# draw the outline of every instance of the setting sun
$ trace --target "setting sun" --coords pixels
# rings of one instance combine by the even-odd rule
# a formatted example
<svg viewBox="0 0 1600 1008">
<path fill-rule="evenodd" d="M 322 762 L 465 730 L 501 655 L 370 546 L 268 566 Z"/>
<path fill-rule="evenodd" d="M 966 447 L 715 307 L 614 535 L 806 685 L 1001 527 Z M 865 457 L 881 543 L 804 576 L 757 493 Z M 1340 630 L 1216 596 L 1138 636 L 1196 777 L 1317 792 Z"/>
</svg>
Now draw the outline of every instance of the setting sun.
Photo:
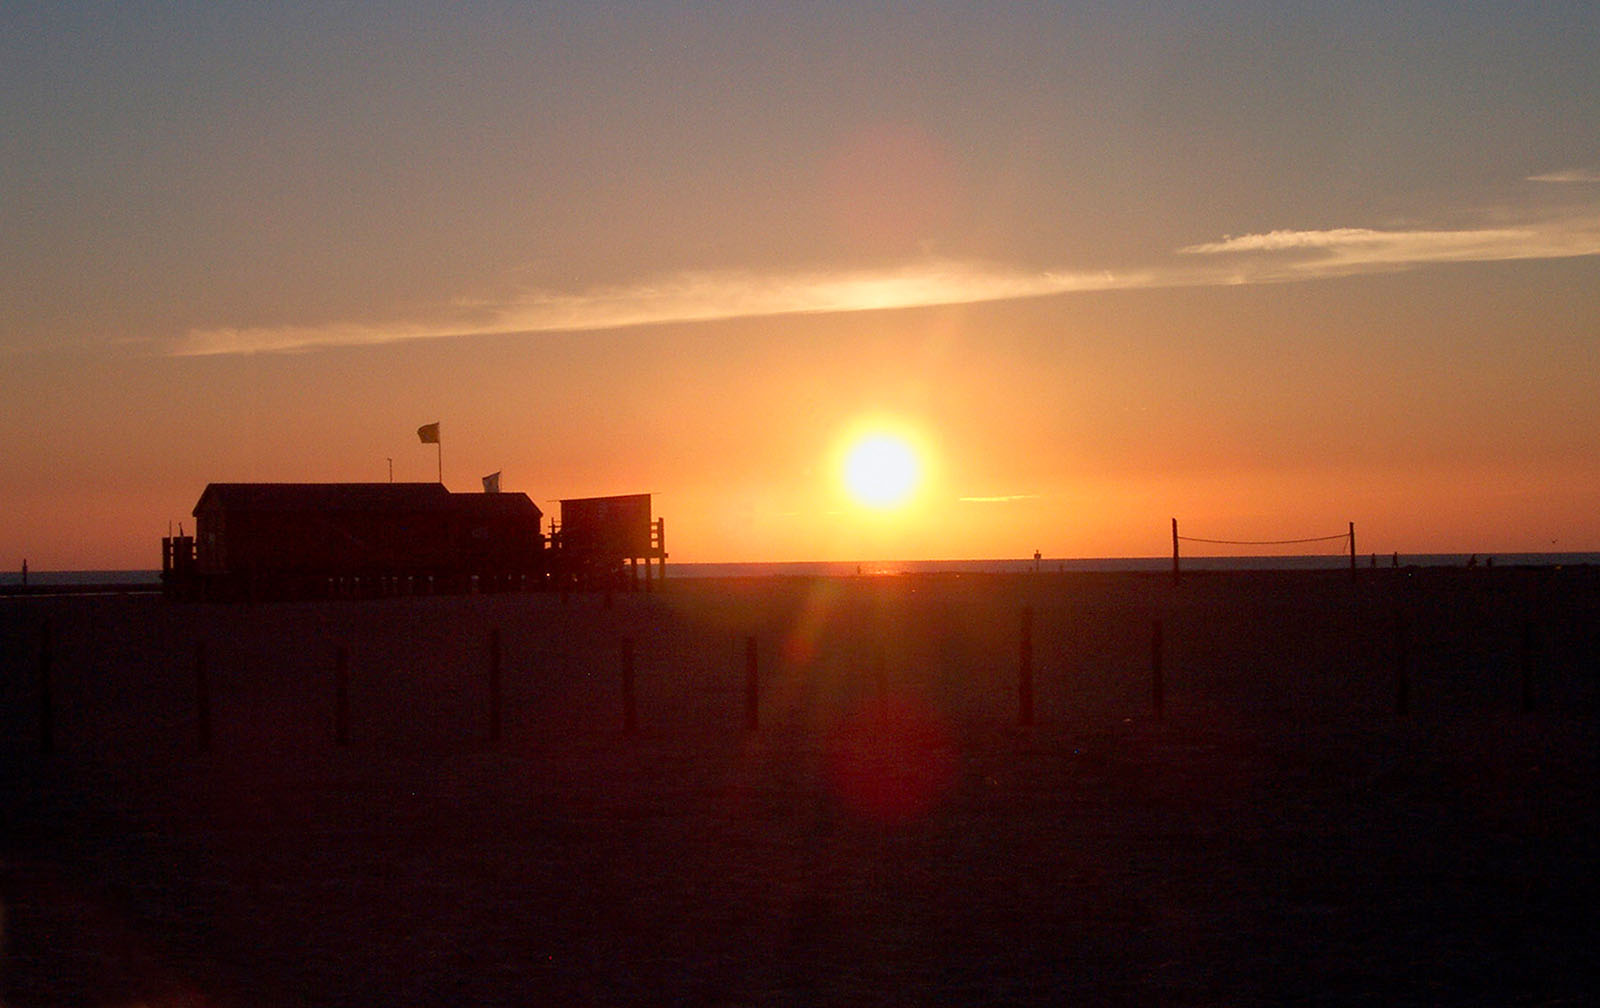
<svg viewBox="0 0 1600 1008">
<path fill-rule="evenodd" d="M 852 498 L 861 505 L 878 510 L 887 510 L 904 504 L 915 492 L 922 479 L 922 468 L 915 450 L 908 440 L 895 434 L 879 432 L 862 436 L 851 445 L 845 454 L 842 473 L 845 486 Z"/>
</svg>

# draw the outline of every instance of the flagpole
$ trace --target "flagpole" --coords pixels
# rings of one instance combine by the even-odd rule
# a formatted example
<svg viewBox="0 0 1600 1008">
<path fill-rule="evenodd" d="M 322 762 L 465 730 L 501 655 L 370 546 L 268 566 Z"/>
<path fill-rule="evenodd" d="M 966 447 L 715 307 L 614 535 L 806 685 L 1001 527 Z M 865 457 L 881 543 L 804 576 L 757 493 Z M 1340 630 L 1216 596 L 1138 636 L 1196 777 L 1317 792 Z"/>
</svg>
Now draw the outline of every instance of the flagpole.
<svg viewBox="0 0 1600 1008">
<path fill-rule="evenodd" d="M 442 436 L 434 443 L 436 444 L 438 469 L 438 482 L 443 486 L 442 471 Z"/>
</svg>

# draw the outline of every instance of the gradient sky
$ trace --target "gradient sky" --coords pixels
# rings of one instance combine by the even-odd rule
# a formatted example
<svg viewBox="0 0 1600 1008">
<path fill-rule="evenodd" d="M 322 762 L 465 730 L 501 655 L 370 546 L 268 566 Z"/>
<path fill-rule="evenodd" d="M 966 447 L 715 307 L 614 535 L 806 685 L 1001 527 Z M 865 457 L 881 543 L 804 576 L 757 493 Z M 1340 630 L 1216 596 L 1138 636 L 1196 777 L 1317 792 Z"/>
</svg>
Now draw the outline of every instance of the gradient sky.
<svg viewBox="0 0 1600 1008">
<path fill-rule="evenodd" d="M 1361 552 L 1600 551 L 1600 4 L 1219 2 L 1202 4 L 517 4 L 36 4 L 0 8 L 0 564 L 47 569 L 158 567 L 160 539 L 212 481 L 376 481 L 434 479 L 435 455 L 414 430 L 441 421 L 446 484 L 468 491 L 491 471 L 553 513 L 557 498 L 651 491 L 677 561 L 1161 555 L 1173 515 L 1196 537 L 1285 538 L 1337 533 L 1356 521 Z M 906 509 L 875 515 L 851 504 L 836 479 L 842 443 L 876 421 L 910 432 L 926 457 L 927 481 Z"/>
</svg>

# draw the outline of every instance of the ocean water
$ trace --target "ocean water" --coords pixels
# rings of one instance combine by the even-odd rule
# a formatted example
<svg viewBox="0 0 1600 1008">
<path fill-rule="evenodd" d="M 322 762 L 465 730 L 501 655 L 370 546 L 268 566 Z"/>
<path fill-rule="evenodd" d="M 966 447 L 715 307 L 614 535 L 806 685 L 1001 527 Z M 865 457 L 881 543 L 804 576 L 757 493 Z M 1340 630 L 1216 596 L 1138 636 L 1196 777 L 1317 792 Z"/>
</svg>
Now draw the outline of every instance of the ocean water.
<svg viewBox="0 0 1600 1008">
<path fill-rule="evenodd" d="M 47 571 L 30 569 L 27 575 L 27 585 L 44 587 L 110 584 L 126 585 L 160 584 L 160 570 L 103 570 Z M 20 586 L 24 581 L 19 569 L 0 573 L 0 587 Z"/>
<path fill-rule="evenodd" d="M 1158 557 L 1002 559 L 966 560 L 763 563 L 670 563 L 668 577 L 819 576 L 881 575 L 931 573 L 980 573 L 1170 571 L 1171 556 Z M 1465 566 L 1472 562 L 1512 566 L 1564 566 L 1600 564 L 1600 553 L 1522 553 L 1497 555 L 1475 554 L 1357 554 L 1359 568 L 1401 566 Z M 1349 554 L 1326 555 L 1181 557 L 1183 570 L 1295 570 L 1346 569 L 1349 565 Z"/>
<path fill-rule="evenodd" d="M 1171 557 L 997 559 L 896 561 L 879 560 L 798 562 L 668 563 L 669 578 L 755 577 L 768 576 L 802 577 L 936 573 L 1005 573 L 1105 571 L 1170 571 Z M 1557 567 L 1600 564 L 1600 553 L 1434 554 L 1357 554 L 1359 568 L 1392 566 L 1461 567 L 1475 561 L 1480 565 Z M 1345 569 L 1349 563 L 1348 553 L 1311 555 L 1182 557 L 1183 570 L 1296 570 Z M 65 586 L 91 584 L 159 584 L 161 572 L 153 570 L 29 571 L 29 586 Z M 0 573 L 0 587 L 21 585 L 20 570 Z"/>
</svg>

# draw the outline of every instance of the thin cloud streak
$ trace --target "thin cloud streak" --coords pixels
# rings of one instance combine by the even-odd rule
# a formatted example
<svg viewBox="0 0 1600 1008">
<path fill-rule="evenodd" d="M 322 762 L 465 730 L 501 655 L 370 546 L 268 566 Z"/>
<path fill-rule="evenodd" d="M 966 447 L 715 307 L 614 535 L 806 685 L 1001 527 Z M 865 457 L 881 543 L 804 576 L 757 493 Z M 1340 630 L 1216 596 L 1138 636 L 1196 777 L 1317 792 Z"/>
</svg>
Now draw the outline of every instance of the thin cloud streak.
<svg viewBox="0 0 1600 1008">
<path fill-rule="evenodd" d="M 533 292 L 502 304 L 457 305 L 455 317 L 424 323 L 202 329 L 189 332 L 172 350 L 174 357 L 304 350 L 327 347 L 372 345 L 422 339 L 499 334 L 568 332 L 785 315 L 883 310 L 1008 300 L 1075 292 L 1148 287 L 1156 282 L 1151 274 L 1080 273 L 1061 271 L 1026 272 L 976 264 L 942 261 L 880 271 L 770 275 L 743 273 L 687 273 L 651 283 L 605 288 L 574 295 Z"/>
<path fill-rule="evenodd" d="M 1600 171 L 1575 169 L 1545 173 L 1528 177 L 1527 181 L 1558 184 L 1581 184 L 1600 183 Z"/>
<path fill-rule="evenodd" d="M 1348 228 L 1308 231 L 1282 230 L 1238 236 L 1179 249 L 1185 255 L 1251 257 L 1234 282 L 1258 282 L 1405 269 L 1426 264 L 1563 258 L 1600 254 L 1600 214 L 1591 217 L 1513 228 L 1450 230 L 1387 230 Z"/>
<path fill-rule="evenodd" d="M 1010 503 L 1019 501 L 1040 499 L 1040 494 L 1014 494 L 1012 495 L 984 496 L 965 496 L 957 498 L 959 503 Z"/>
<path fill-rule="evenodd" d="M 762 274 L 738 272 L 687 272 L 654 282 L 602 288 L 575 294 L 531 292 L 505 301 L 454 305 L 430 318 L 394 322 L 191 330 L 168 350 L 172 357 L 299 351 L 457 337 L 585 331 L 787 315 L 886 310 L 1002 301 L 1099 291 L 1290 282 L 1364 273 L 1394 272 L 1432 264 L 1565 258 L 1600 254 L 1600 211 L 1589 209 L 1577 216 L 1521 226 L 1463 230 L 1342 228 L 1319 230 L 1282 230 L 1228 237 L 1177 249 L 1185 264 L 1118 273 L 1103 271 L 1026 271 L 987 264 L 940 260 L 875 271 Z"/>
</svg>

